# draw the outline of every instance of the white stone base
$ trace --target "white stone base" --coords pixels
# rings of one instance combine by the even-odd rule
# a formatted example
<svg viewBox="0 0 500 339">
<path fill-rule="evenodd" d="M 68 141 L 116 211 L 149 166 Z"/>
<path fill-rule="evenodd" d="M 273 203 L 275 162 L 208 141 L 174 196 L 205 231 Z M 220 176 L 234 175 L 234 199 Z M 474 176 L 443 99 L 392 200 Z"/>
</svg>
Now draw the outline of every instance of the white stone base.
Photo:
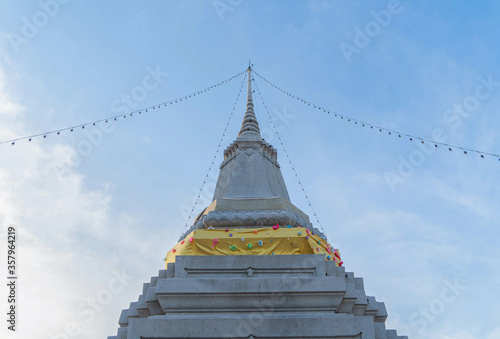
<svg viewBox="0 0 500 339">
<path fill-rule="evenodd" d="M 107 339 L 228 338 L 291 338 L 379 339 L 408 338 L 399 335 L 393 330 L 386 330 L 384 325 L 387 315 L 385 304 L 365 295 L 363 281 L 341 267 L 335 267 L 334 262 L 326 261 L 323 255 L 298 255 L 252 256 L 230 256 L 177 256 L 175 264 L 168 264 L 168 269 L 160 271 L 158 277 L 151 278 L 151 282 L 144 284 L 143 293 L 136 302 L 131 303 L 129 309 L 123 310 L 119 321 L 120 327 L 117 335 Z"/>
</svg>

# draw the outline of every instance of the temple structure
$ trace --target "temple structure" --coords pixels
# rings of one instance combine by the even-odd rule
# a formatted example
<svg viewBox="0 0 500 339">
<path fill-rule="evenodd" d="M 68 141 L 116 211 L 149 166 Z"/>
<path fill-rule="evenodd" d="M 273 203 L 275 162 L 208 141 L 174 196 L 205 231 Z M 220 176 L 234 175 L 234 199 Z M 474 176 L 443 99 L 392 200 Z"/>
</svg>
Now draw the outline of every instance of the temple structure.
<svg viewBox="0 0 500 339">
<path fill-rule="evenodd" d="M 258 122 L 254 113 L 251 80 L 252 71 L 249 66 L 246 110 L 238 137 L 226 148 L 212 202 L 196 218 L 193 225 L 166 255 L 166 267 L 144 284 L 142 295 L 120 314 L 118 334 L 107 339 L 227 338 L 256 339 L 284 338 L 379 339 L 407 338 L 385 328 L 387 312 L 383 303 L 365 294 L 363 280 L 346 271 L 338 251 L 329 244 L 325 235 L 312 226 L 307 215 L 291 203 L 277 158 L 277 151 L 262 138 Z"/>
</svg>

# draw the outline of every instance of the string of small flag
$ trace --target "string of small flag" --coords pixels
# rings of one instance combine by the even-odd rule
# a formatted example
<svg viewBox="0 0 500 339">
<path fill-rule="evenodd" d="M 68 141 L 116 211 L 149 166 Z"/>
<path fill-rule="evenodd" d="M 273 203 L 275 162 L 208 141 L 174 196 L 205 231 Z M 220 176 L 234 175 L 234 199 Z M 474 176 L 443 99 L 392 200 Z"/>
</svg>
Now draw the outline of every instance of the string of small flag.
<svg viewBox="0 0 500 339">
<path fill-rule="evenodd" d="M 24 140 L 30 142 L 35 138 L 39 138 L 45 139 L 51 134 L 59 135 L 64 132 L 73 132 L 77 130 L 82 130 L 88 127 L 93 127 L 100 123 L 107 123 L 110 121 L 116 121 L 121 118 L 133 117 L 134 115 L 140 115 L 148 112 L 152 110 L 164 108 L 168 105 L 173 105 L 189 99 L 193 98 L 197 95 L 203 94 L 222 85 L 226 84 L 246 73 L 246 70 L 239 73 L 215 84 L 198 91 L 161 103 L 123 114 L 116 115 L 101 119 L 85 123 L 63 128 L 26 136 L 16 138 L 4 141 L 0 141 L 0 144 L 10 144 L 13 146 L 18 142 Z"/>
<path fill-rule="evenodd" d="M 433 144 L 436 149 L 439 146 L 443 146 L 449 150 L 450 152 L 456 149 L 463 151 L 463 154 L 467 155 L 470 153 L 474 153 L 479 155 L 483 159 L 487 156 L 497 158 L 500 162 L 500 154 L 492 153 L 441 142 L 405 133 L 367 122 L 333 111 L 297 96 L 285 90 L 271 82 L 256 72 L 252 70 L 257 76 L 269 86 L 286 95 L 308 106 L 341 119 L 348 122 L 352 122 L 357 125 L 381 132 L 388 133 L 388 135 L 393 135 L 399 138 L 407 137 L 409 141 L 419 140 L 422 144 L 428 143 Z"/>
<path fill-rule="evenodd" d="M 233 106 L 219 142 L 217 148 L 207 172 L 204 178 L 204 180 L 199 191 L 192 208 L 189 214 L 181 234 L 183 234 L 187 228 L 190 220 L 203 191 L 205 185 L 208 179 L 210 173 L 218 155 L 224 138 L 228 129 L 230 123 L 236 109 L 237 104 L 240 97 L 245 84 L 246 78 L 246 74 L 245 74 L 238 93 L 234 102 Z"/>
<path fill-rule="evenodd" d="M 304 194 L 310 208 L 324 236 L 326 237 L 326 233 L 312 204 L 307 193 L 306 192 L 304 186 L 301 181 L 288 153 L 286 149 L 279 133 L 273 121 L 272 117 L 266 104 L 265 103 L 262 95 L 257 84 L 253 78 L 254 82 L 254 86 L 260 98 L 269 118 L 271 126 L 273 130 L 276 134 L 289 163 L 301 189 Z"/>
</svg>

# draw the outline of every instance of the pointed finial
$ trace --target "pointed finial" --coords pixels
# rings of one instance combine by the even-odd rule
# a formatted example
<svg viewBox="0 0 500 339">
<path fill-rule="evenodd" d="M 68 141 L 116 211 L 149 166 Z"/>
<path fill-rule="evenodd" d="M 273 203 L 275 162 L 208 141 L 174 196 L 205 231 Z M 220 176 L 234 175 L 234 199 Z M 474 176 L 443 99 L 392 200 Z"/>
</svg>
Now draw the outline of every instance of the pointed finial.
<svg viewBox="0 0 500 339">
<path fill-rule="evenodd" d="M 249 66 L 247 70 L 248 74 L 247 95 L 247 106 L 242 125 L 238 136 L 248 135 L 252 134 L 258 136 L 259 140 L 261 139 L 260 130 L 258 122 L 253 109 L 253 103 L 251 83 L 252 78 L 251 77 L 251 63 L 249 59 Z"/>
</svg>

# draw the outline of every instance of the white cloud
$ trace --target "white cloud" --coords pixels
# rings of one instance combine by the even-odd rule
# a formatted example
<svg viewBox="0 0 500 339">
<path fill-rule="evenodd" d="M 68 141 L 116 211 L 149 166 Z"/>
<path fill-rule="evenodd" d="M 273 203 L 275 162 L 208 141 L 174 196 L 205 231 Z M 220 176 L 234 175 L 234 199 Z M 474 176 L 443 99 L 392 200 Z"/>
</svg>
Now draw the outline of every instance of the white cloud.
<svg viewBox="0 0 500 339">
<path fill-rule="evenodd" d="M 149 239 L 139 234 L 140 220 L 132 219 L 125 214 L 114 217 L 110 209 L 112 198 L 105 183 L 98 189 L 90 190 L 86 188 L 83 175 L 76 168 L 66 167 L 64 172 L 56 170 L 76 151 L 71 147 L 62 143 L 54 143 L 47 140 L 17 142 L 14 146 L 7 144 L 0 145 L 0 252 L 6 254 L 6 227 L 13 224 L 17 231 L 19 294 L 17 338 L 48 338 L 68 330 L 67 326 L 73 321 L 81 331 L 80 337 L 100 337 L 105 333 L 111 335 L 115 333 L 120 310 L 136 299 L 141 290 L 140 285 L 157 272 L 142 267 L 139 261 L 129 259 L 139 252 L 141 257 L 154 263 L 152 267 L 161 267 L 160 257 L 155 263 L 147 252 Z M 23 107 L 9 98 L 6 71 L 0 69 L 0 136 L 2 140 L 22 136 L 25 132 L 19 118 L 23 113 Z M 85 305 L 89 298 L 95 298 L 106 289 L 114 270 L 119 271 L 125 268 L 127 274 L 142 272 L 141 278 L 131 280 L 119 295 L 114 295 L 111 301 L 91 317 L 91 307 Z M 1 338 L 12 335 L 2 326 L 0 333 Z M 7 302 L 2 298 L 0 309 L 7 310 Z M 6 285 L 2 284 L 1 295 L 7 295 Z M 0 269 L 5 273 L 6 265 L 3 260 Z M 112 248 L 113 244 L 125 245 Z M 126 247 L 128 256 L 123 255 Z"/>
</svg>

